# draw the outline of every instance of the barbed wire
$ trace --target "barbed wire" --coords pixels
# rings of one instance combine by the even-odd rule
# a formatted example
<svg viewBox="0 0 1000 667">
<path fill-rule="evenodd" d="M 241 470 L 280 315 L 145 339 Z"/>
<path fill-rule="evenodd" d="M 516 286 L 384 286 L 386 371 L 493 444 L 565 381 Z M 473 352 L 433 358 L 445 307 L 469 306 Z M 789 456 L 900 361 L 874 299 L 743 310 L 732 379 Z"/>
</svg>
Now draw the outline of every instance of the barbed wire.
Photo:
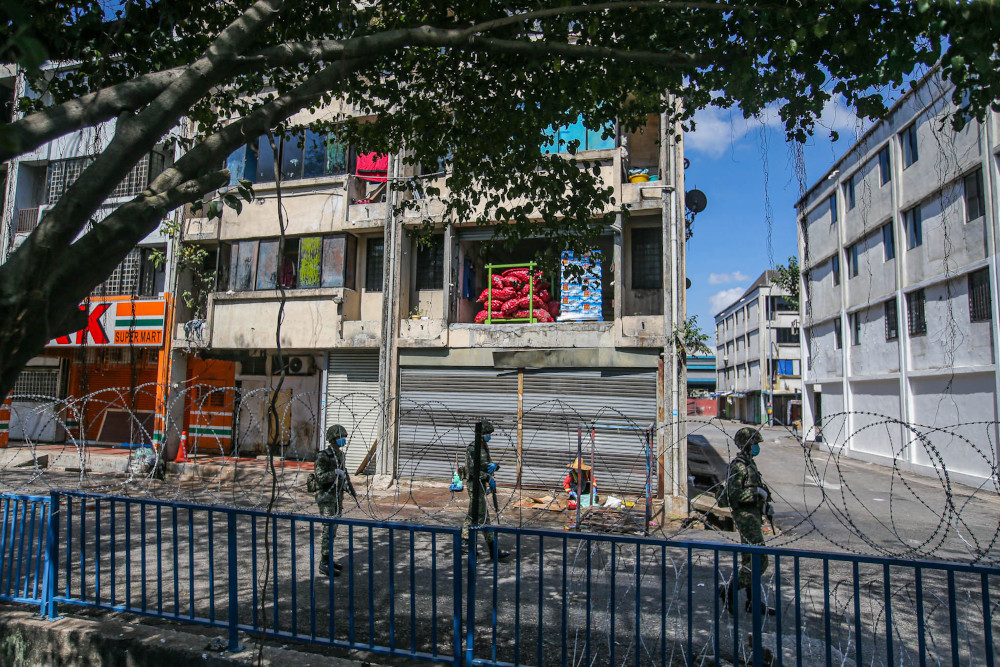
<svg viewBox="0 0 1000 667">
<path fill-rule="evenodd" d="M 376 397 L 358 393 L 326 398 L 325 424 L 342 423 L 350 434 L 346 450 L 358 497 L 349 514 L 377 519 L 449 524 L 462 521 L 468 504 L 467 493 L 448 489 L 465 456 L 476 417 L 492 418 L 497 428 L 489 445 L 494 462 L 499 462 L 497 504 L 489 519 L 505 525 L 576 528 L 577 512 L 563 491 L 563 476 L 579 453 L 593 467 L 597 494 L 593 508 L 580 508 L 581 530 L 641 531 L 645 528 L 647 495 L 654 506 L 649 532 L 667 538 L 691 531 L 691 522 L 662 508 L 660 492 L 676 485 L 665 462 L 679 450 L 668 438 L 672 424 L 655 427 L 609 407 L 585 414 L 559 398 L 528 405 L 522 412 L 519 443 L 516 414 L 472 415 L 439 402 L 381 401 Z M 278 503 L 283 510 L 314 514 L 317 506 L 305 487 L 321 437 L 320 393 L 300 392 L 276 403 L 277 420 L 265 418 L 272 396 L 267 388 L 238 392 L 232 389 L 199 384 L 173 390 L 166 399 L 165 442 L 173 443 L 189 428 L 188 464 L 167 461 L 167 448 L 155 447 L 151 415 L 128 407 L 157 393 L 156 385 L 98 390 L 85 396 L 59 399 L 38 395 L 15 395 L 11 413 L 12 436 L 22 438 L 0 453 L 0 491 L 19 492 L 64 488 L 257 508 L 269 502 L 268 442 L 281 443 L 274 453 Z M 767 539 L 774 546 L 812 544 L 849 552 L 912 558 L 940 558 L 989 563 L 1000 562 L 1000 501 L 995 420 L 933 426 L 909 423 L 872 411 L 832 413 L 808 434 L 795 434 L 782 426 L 764 431 L 770 447 L 757 460 L 774 493 L 780 531 Z M 691 478 L 678 485 L 712 503 L 725 480 L 727 463 L 738 453 L 731 437 L 744 425 L 713 418 L 683 419 L 690 449 L 703 441 L 714 453 L 714 470 L 707 481 Z M 703 513 L 707 539 L 738 540 L 716 508 Z M 880 448 L 886 453 L 876 466 L 858 459 L 857 453 Z M 194 416 L 206 417 L 217 433 L 195 433 Z M 120 437 L 119 446 L 108 445 L 109 432 Z M 395 477 L 376 474 L 377 469 L 396 470 Z M 90 433 L 84 423 L 99 425 Z"/>
</svg>

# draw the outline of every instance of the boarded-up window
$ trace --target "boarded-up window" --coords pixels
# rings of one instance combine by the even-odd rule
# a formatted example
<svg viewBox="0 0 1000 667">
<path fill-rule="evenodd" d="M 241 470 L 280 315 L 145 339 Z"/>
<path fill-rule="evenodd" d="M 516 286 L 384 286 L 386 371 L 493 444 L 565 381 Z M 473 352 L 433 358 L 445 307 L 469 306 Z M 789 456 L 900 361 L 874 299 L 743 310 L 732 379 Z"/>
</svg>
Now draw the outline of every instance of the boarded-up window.
<svg viewBox="0 0 1000 667">
<path fill-rule="evenodd" d="M 279 240 L 264 240 L 260 241 L 260 245 L 257 266 L 257 274 L 256 289 L 260 290 L 267 289 L 275 289 L 277 284 L 278 252 Z"/>
<path fill-rule="evenodd" d="M 231 288 L 235 291 L 248 291 L 253 289 L 256 264 L 258 242 L 255 240 L 238 242 L 232 246 Z"/>
<path fill-rule="evenodd" d="M 321 283 L 321 262 L 323 242 L 322 237 L 306 237 L 299 240 L 299 286 L 303 288 L 319 287 Z"/>
</svg>

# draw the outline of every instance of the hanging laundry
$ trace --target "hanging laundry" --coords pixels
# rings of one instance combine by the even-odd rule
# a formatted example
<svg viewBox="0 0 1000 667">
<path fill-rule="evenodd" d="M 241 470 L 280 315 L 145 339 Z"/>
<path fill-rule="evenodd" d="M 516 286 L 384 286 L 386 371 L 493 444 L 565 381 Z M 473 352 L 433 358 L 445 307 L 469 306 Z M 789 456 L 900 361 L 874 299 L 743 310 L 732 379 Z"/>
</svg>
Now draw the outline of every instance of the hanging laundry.
<svg viewBox="0 0 1000 667">
<path fill-rule="evenodd" d="M 356 166 L 356 174 L 359 178 L 370 181 L 382 183 L 387 182 L 388 154 L 379 154 L 375 152 L 357 155 Z"/>
</svg>

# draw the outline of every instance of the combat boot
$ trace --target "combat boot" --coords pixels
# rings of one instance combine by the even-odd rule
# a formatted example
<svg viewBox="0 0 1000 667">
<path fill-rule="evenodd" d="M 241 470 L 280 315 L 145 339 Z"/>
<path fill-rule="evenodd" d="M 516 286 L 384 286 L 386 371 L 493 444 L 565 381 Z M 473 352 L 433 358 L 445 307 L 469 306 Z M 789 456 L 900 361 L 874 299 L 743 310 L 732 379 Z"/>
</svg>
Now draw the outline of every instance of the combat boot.
<svg viewBox="0 0 1000 667">
<path fill-rule="evenodd" d="M 319 564 L 318 569 L 320 573 L 325 576 L 330 576 L 329 571 L 329 566 L 327 560 L 322 560 Z M 332 576 L 335 577 L 340 576 L 342 567 L 339 563 L 334 563 L 334 571 Z"/>
<path fill-rule="evenodd" d="M 504 561 L 508 559 L 511 555 L 509 551 L 505 551 L 501 549 L 498 549 L 496 542 L 488 542 L 489 552 L 490 558 L 493 559 L 495 555 L 497 561 Z"/>
<path fill-rule="evenodd" d="M 725 607 L 730 615 L 734 615 L 734 601 L 735 587 L 726 582 L 724 582 L 718 586 L 717 592 L 719 596 L 725 603 Z"/>
</svg>

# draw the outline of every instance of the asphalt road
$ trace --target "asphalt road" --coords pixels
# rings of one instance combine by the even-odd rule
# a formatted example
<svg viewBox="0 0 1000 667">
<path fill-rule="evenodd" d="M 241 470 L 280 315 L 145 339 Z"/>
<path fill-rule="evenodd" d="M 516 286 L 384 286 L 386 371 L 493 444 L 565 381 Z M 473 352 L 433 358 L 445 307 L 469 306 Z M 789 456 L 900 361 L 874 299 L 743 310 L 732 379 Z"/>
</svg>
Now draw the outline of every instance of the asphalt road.
<svg viewBox="0 0 1000 667">
<path fill-rule="evenodd" d="M 839 551 L 907 558 L 927 558 L 1000 565 L 1000 497 L 988 488 L 975 489 L 952 481 L 948 486 L 941 480 L 849 458 L 814 445 L 803 445 L 783 427 L 765 428 L 761 431 L 765 439 L 757 462 L 763 476 L 775 496 L 775 521 L 780 534 L 767 540 L 768 545 Z M 737 453 L 731 436 L 744 424 L 728 421 L 688 421 L 690 458 L 706 462 L 724 478 L 727 463 Z"/>
</svg>

